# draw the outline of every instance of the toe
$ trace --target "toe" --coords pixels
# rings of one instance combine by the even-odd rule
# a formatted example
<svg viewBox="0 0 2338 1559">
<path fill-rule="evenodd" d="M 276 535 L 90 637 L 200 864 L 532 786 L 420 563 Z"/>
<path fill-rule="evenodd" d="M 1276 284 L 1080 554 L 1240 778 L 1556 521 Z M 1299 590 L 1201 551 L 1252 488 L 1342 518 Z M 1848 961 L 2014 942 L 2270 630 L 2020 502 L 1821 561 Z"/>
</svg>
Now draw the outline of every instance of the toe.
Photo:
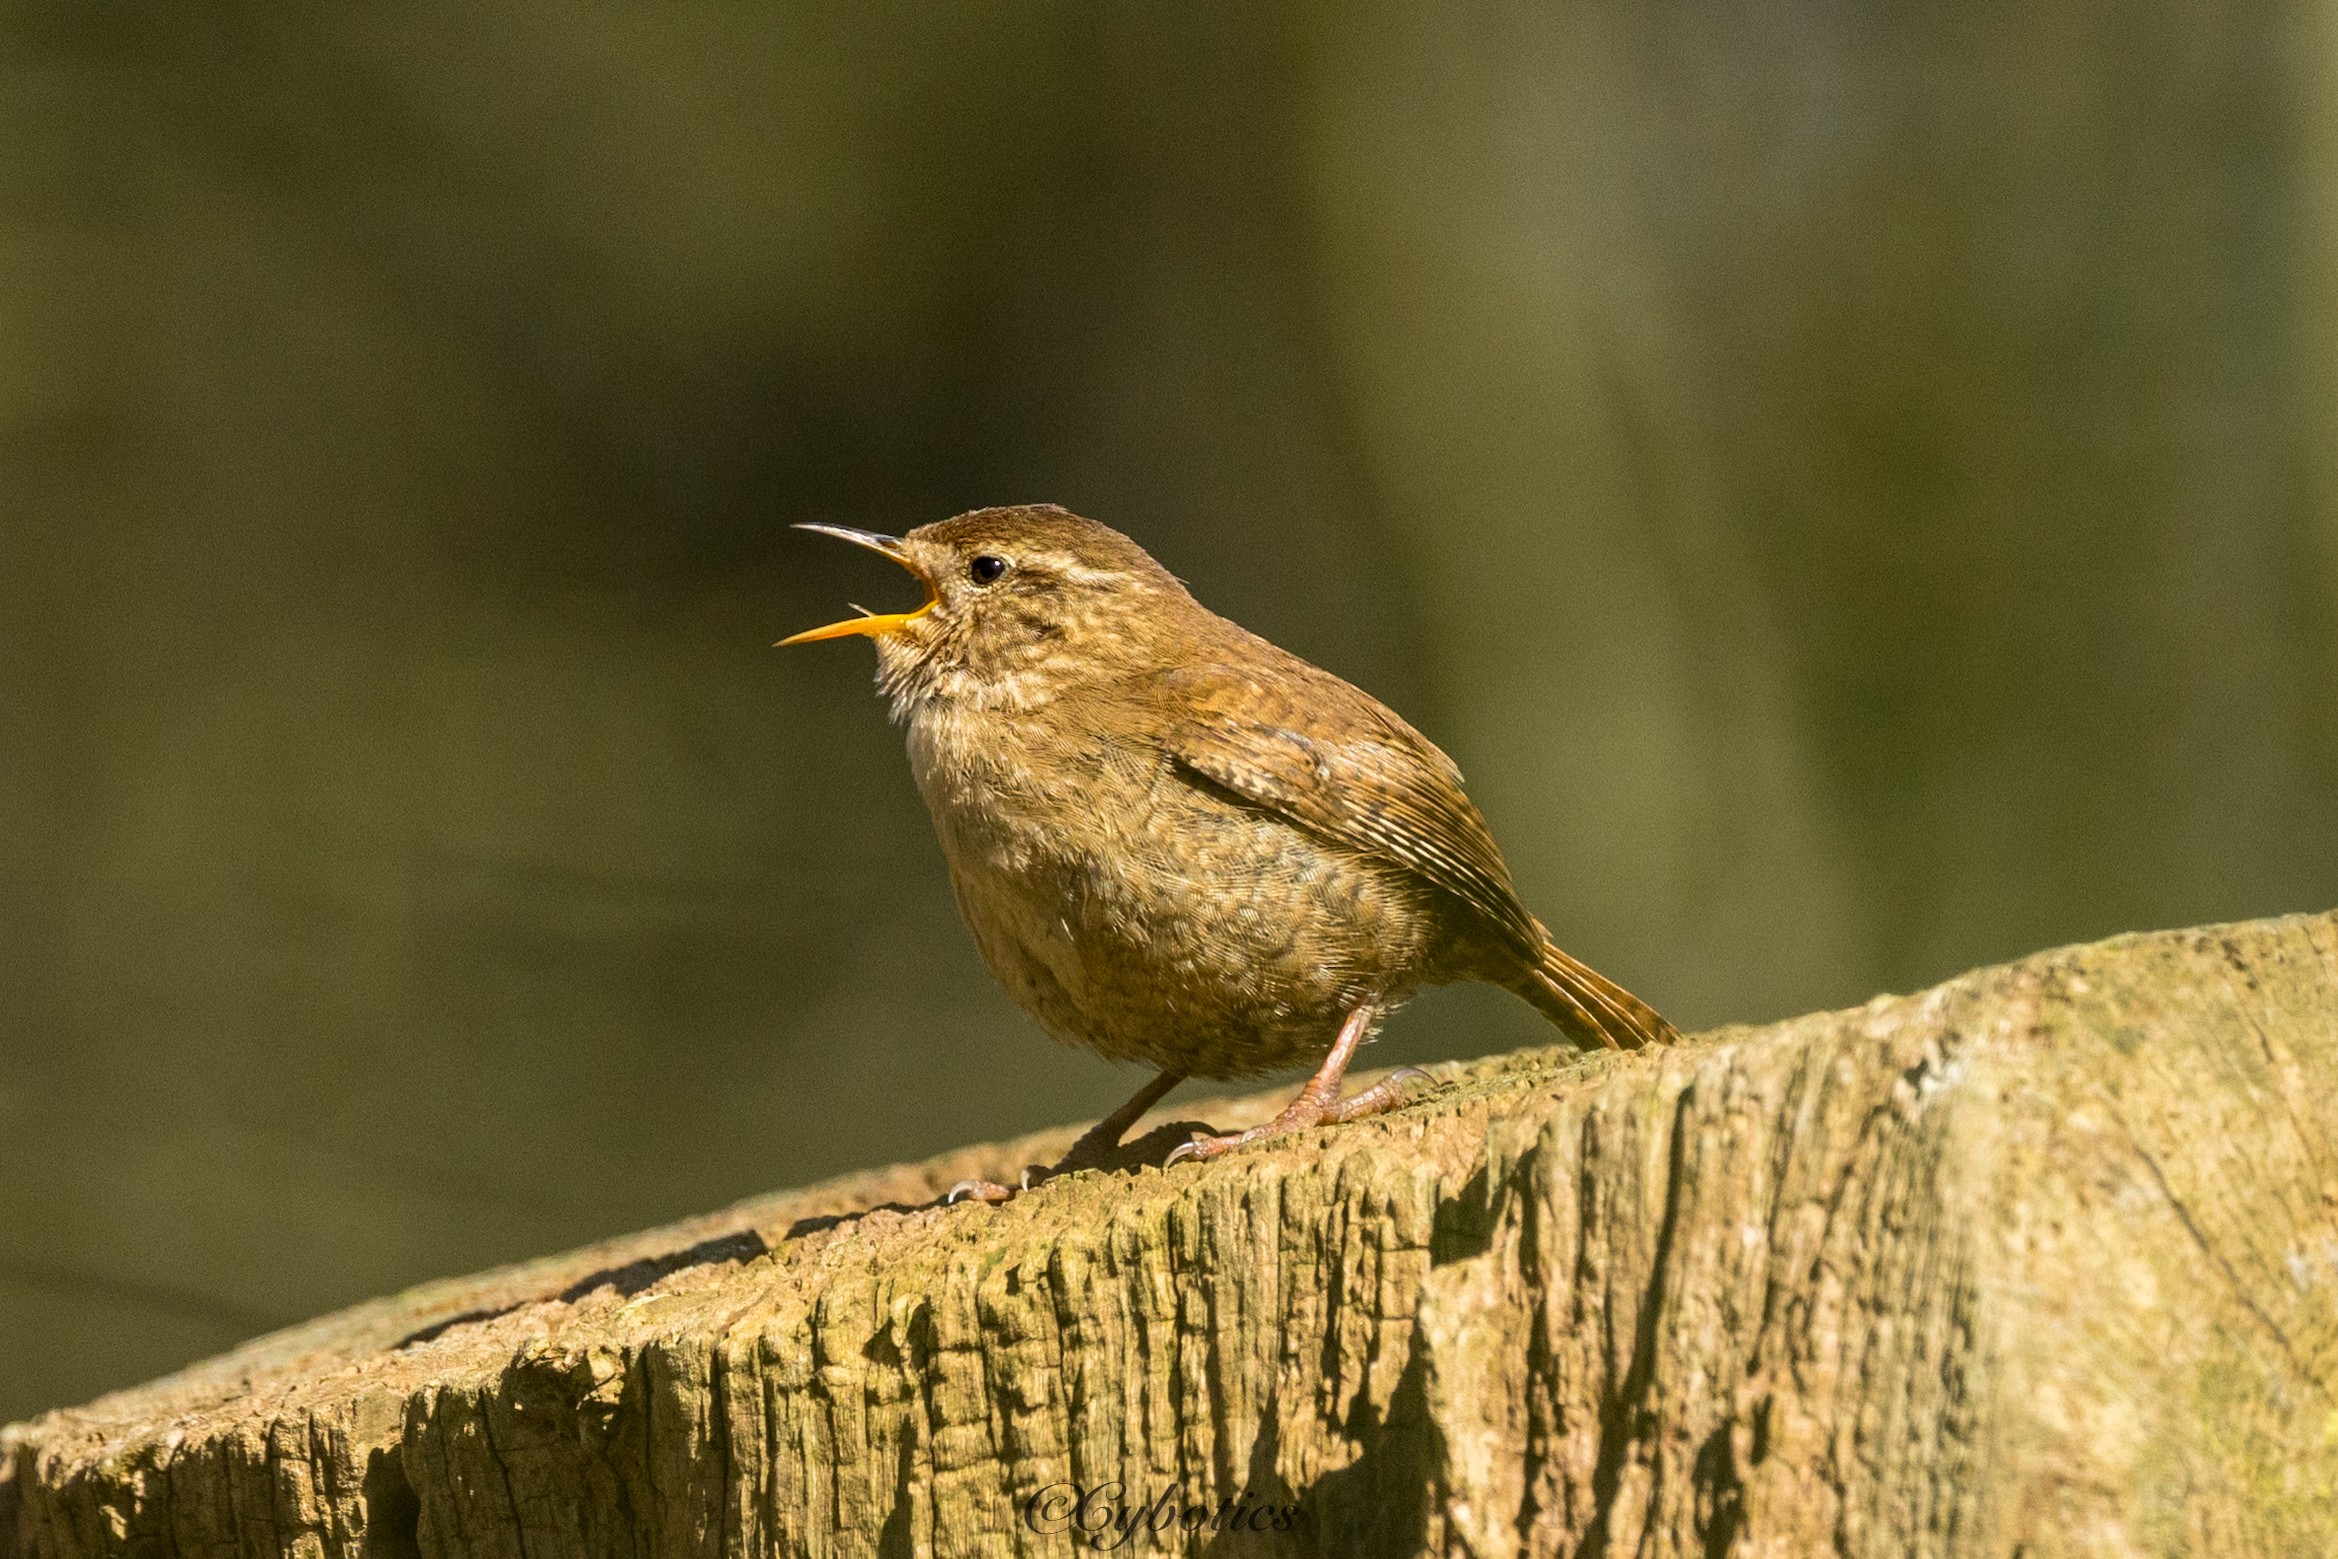
<svg viewBox="0 0 2338 1559">
<path fill-rule="evenodd" d="M 1174 1149 L 1164 1162 L 1164 1168 L 1185 1160 L 1205 1161 L 1222 1155 L 1233 1150 L 1270 1137 L 1280 1135 L 1293 1128 L 1278 1122 L 1251 1128 L 1236 1134 L 1199 1137 Z"/>
<path fill-rule="evenodd" d="M 1243 1136 L 1229 1135 L 1198 1137 L 1174 1148 L 1163 1161 L 1163 1167 L 1168 1168 L 1184 1161 L 1204 1161 L 1219 1156 L 1242 1143 Z"/>
<path fill-rule="evenodd" d="M 1396 1108 L 1415 1084 L 1429 1080 L 1430 1074 L 1418 1067 L 1407 1066 L 1400 1068 L 1369 1088 L 1353 1096 L 1336 1102 L 1324 1114 L 1325 1123 L 1344 1123 Z"/>
<path fill-rule="evenodd" d="M 953 1205 L 962 1198 L 992 1204 L 1005 1202 L 1019 1194 L 1019 1190 L 985 1180 L 969 1179 L 957 1183 L 948 1191 L 945 1201 Z"/>
</svg>

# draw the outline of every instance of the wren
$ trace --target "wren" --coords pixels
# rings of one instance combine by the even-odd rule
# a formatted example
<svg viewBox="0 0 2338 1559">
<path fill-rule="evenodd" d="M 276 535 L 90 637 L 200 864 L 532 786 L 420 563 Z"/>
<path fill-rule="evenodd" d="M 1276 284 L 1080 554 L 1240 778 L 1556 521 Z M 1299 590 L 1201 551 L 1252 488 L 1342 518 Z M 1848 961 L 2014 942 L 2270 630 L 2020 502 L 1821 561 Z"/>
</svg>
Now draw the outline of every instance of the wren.
<svg viewBox="0 0 2338 1559">
<path fill-rule="evenodd" d="M 1235 1135 L 1196 1138 L 1170 1156 L 1208 1158 L 1268 1136 L 1364 1116 L 1397 1103 L 1413 1071 L 1343 1100 L 1342 1075 L 1376 1024 L 1422 986 L 1476 979 L 1528 1000 L 1579 1047 L 1630 1049 L 1679 1037 L 1653 1008 L 1559 949 L 1521 902 L 1501 853 L 1448 756 L 1374 697 L 1208 610 L 1131 538 L 1056 506 L 1035 505 L 976 510 L 893 537 L 836 526 L 801 526 L 879 551 L 918 578 L 927 600 L 912 612 L 865 615 L 789 637 L 787 644 L 865 634 L 944 852 L 958 905 L 985 962 L 1016 1002 L 1056 1039 L 1159 1069 L 1156 1078 L 1084 1136 L 1052 1171 L 1100 1162 L 1145 1111 L 1187 1076 L 1228 1078 L 1315 1063 L 1313 1077 L 1273 1122 Z M 995 1201 L 1014 1193 L 984 1181 L 953 1191 Z"/>
</svg>

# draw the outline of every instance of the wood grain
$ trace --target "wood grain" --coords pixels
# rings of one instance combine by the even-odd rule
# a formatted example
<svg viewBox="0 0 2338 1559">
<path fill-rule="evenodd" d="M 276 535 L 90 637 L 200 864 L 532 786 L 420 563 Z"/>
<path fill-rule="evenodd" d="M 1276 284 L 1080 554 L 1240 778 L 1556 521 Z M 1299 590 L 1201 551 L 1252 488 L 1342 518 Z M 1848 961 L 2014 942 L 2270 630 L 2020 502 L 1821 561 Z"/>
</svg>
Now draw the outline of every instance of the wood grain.
<svg viewBox="0 0 2338 1559">
<path fill-rule="evenodd" d="M 0 1531 L 22 1554 L 1064 1554 L 1097 1546 L 1033 1529 L 1031 1500 L 1054 1485 L 1120 1483 L 1142 1500 L 1298 1508 L 1287 1531 L 1137 1533 L 1121 1552 L 1393 1554 L 2328 1554 L 2338 1539 L 2338 918 L 2317 916 L 2122 938 L 1981 971 L 1927 992 L 1618 1057 L 1538 1050 L 1450 1068 L 1424 1102 L 1394 1115 L 1173 1171 L 1074 1177 L 1005 1207 L 918 1208 L 946 1184 L 1050 1157 L 1070 1130 L 830 1182 L 580 1252 L 408 1291 L 283 1332 L 148 1386 L 0 1432 Z M 1272 1098 L 1200 1109 L 1222 1126 L 1259 1119 Z"/>
</svg>

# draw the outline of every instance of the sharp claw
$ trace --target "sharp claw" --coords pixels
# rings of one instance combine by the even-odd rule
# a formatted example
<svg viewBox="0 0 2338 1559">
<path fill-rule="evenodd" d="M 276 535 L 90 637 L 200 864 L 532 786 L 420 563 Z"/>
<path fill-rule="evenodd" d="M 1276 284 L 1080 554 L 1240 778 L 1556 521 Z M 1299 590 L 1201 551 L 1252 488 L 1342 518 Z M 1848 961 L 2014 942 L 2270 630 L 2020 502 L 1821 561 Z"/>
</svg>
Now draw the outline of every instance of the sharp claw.
<svg viewBox="0 0 2338 1559">
<path fill-rule="evenodd" d="M 1253 1128 L 1247 1131 L 1223 1136 L 1201 1136 L 1177 1147 L 1163 1160 L 1164 1170 L 1186 1159 L 1206 1161 L 1219 1155 L 1249 1144 L 1271 1134 L 1262 1128 Z"/>
<path fill-rule="evenodd" d="M 986 1204 L 1005 1199 L 1010 1193 L 990 1182 L 977 1179 L 969 1179 L 960 1182 L 951 1188 L 946 1197 L 946 1205 L 953 1205 L 963 1196 Z"/>
</svg>

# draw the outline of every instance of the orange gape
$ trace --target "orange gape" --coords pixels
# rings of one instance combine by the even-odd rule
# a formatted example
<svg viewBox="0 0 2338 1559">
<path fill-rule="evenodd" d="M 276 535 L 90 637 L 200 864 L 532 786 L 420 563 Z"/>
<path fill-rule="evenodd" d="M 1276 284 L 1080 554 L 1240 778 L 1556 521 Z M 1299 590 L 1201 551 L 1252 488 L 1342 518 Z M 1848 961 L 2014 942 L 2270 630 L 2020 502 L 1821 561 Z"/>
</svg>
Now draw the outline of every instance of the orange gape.
<svg viewBox="0 0 2338 1559">
<path fill-rule="evenodd" d="M 1185 1076 L 1230 1077 L 1320 1062 L 1298 1098 L 1267 1127 L 1189 1142 L 1170 1157 L 1211 1157 L 1253 1139 L 1384 1110 L 1402 1095 L 1402 1075 L 1347 1100 L 1339 1092 L 1351 1056 L 1378 1020 L 1422 986 L 1466 980 L 1495 982 L 1531 1002 L 1579 1046 L 1629 1048 L 1678 1038 L 1655 1010 L 1560 950 L 1520 901 L 1501 853 L 1447 755 L 1373 697 L 1209 611 L 1133 540 L 1052 505 L 977 510 L 894 538 L 832 526 L 805 526 L 882 552 L 922 582 L 927 601 L 912 612 L 865 615 L 796 635 L 783 644 L 867 635 L 949 866 L 958 903 L 986 962 L 1016 1001 L 1056 1038 L 1160 1070 L 1143 1091 L 1081 1139 L 1057 1170 L 1102 1159 L 1141 1114 Z M 1011 1190 L 970 1181 L 959 1192 L 999 1200 Z"/>
</svg>

